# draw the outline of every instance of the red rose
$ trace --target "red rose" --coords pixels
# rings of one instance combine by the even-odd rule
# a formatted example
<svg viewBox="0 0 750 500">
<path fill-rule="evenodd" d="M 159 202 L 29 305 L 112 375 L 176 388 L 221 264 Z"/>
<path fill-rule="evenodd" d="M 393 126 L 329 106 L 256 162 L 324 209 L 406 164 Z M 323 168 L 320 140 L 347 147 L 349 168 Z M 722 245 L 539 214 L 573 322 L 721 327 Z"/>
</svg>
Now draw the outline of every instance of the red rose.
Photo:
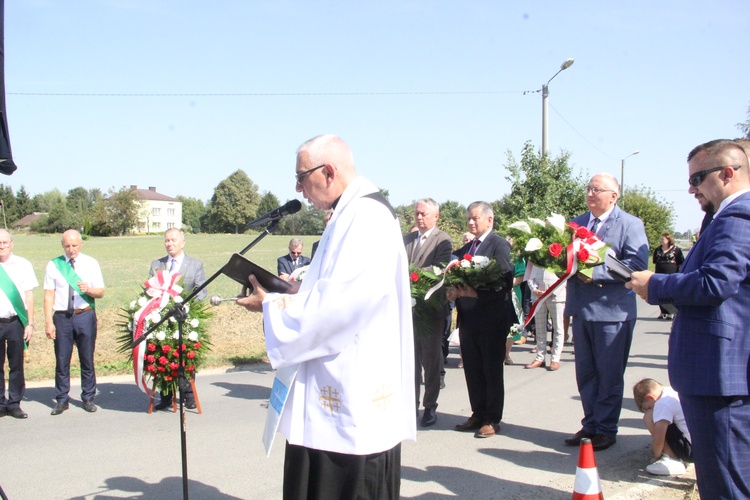
<svg viewBox="0 0 750 500">
<path fill-rule="evenodd" d="M 164 376 L 165 381 L 172 381 L 172 376 L 166 375 L 165 374 L 165 378 Z"/>
<path fill-rule="evenodd" d="M 166 344 L 162 346 L 162 351 L 165 353 L 169 353 L 171 351 L 171 347 L 168 345 Z"/>
<path fill-rule="evenodd" d="M 176 370 L 179 366 L 179 364 L 175 362 L 173 362 L 169 365 L 172 370 Z"/>
<path fill-rule="evenodd" d="M 468 254 L 466 254 L 463 256 L 463 260 L 470 261 L 472 261 L 473 258 L 472 255 Z"/>
<path fill-rule="evenodd" d="M 178 371 L 174 370 L 173 372 L 172 370 L 171 376 L 174 377 L 178 377 L 179 375 Z"/>
<path fill-rule="evenodd" d="M 163 366 L 160 366 L 156 367 L 156 370 L 161 373 L 164 373 L 166 371 L 164 367 Z"/>
<path fill-rule="evenodd" d="M 194 347 L 196 349 L 200 349 L 201 345 L 201 343 L 199 342 L 195 342 Z"/>
<path fill-rule="evenodd" d="M 156 345 L 152 343 L 148 343 L 147 345 L 147 349 L 152 352 L 156 350 Z"/>
<path fill-rule="evenodd" d="M 583 262 L 586 262 L 589 258 L 590 254 L 588 250 L 585 248 L 581 248 L 578 253 L 578 259 Z"/>
<path fill-rule="evenodd" d="M 160 365 L 164 365 L 168 364 L 168 361 L 166 357 L 165 356 L 161 356 L 158 360 L 158 362 Z"/>
<path fill-rule="evenodd" d="M 156 367 L 154 365 L 150 365 L 146 367 L 146 369 L 147 371 L 152 373 L 156 371 Z"/>
<path fill-rule="evenodd" d="M 414 272 L 410 273 L 410 280 L 415 283 L 417 282 L 419 278 L 418 273 Z"/>
<path fill-rule="evenodd" d="M 175 350 L 176 351 L 172 351 L 173 355 L 173 357 L 178 358 L 180 354 L 179 351 Z"/>
<path fill-rule="evenodd" d="M 585 227 L 582 226 L 575 230 L 575 237 L 582 239 L 586 239 L 590 237 L 594 234 Z"/>
<path fill-rule="evenodd" d="M 187 353 L 187 358 L 190 359 L 194 359 L 195 357 L 195 352 L 193 351 L 191 351 Z"/>
<path fill-rule="evenodd" d="M 155 362 L 155 356 L 151 355 L 147 355 L 146 358 L 147 361 L 152 364 Z"/>
<path fill-rule="evenodd" d="M 559 243 L 554 243 L 550 245 L 548 250 L 550 255 L 556 258 L 559 257 L 563 249 L 562 245 Z"/>
<path fill-rule="evenodd" d="M 186 369 L 188 371 L 193 371 L 195 370 L 195 366 L 193 365 L 189 365 L 191 366 L 187 366 Z"/>
<path fill-rule="evenodd" d="M 185 346 L 187 345 L 183 344 L 181 346 L 182 351 L 185 351 L 187 347 Z"/>
</svg>

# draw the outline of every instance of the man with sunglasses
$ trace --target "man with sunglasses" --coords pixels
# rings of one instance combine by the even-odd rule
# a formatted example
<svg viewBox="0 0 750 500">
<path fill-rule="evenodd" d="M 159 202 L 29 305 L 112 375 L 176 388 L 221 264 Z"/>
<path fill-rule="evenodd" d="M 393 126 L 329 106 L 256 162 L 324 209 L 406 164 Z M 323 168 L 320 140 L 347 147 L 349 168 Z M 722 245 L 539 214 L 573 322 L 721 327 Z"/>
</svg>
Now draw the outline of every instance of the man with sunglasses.
<svg viewBox="0 0 750 500">
<path fill-rule="evenodd" d="M 690 194 L 694 195 L 703 210 L 715 215 L 689 253 L 679 273 L 668 275 L 645 271 L 634 273 L 628 286 L 650 304 L 673 304 L 678 310 L 669 339 L 668 369 L 671 384 L 680 394 L 681 403 L 693 440 L 697 482 L 702 498 L 750 498 L 750 357 L 750 269 L 750 175 L 747 155 L 738 141 L 716 140 L 695 147 L 688 156 Z"/>
<path fill-rule="evenodd" d="M 301 239 L 297 238 L 292 238 L 289 243 L 289 253 L 277 259 L 277 273 L 283 280 L 289 280 L 290 276 L 296 269 L 309 265 L 311 259 L 302 255 L 303 247 L 303 243 Z"/>
<path fill-rule="evenodd" d="M 581 429 L 564 443 L 569 446 L 578 446 L 583 438 L 591 438 L 594 450 L 604 450 L 615 444 L 624 391 L 624 374 L 631 345 L 637 314 L 636 296 L 624 287 L 624 283 L 607 272 L 606 265 L 594 267 L 591 277 L 579 273 L 567 282 L 565 316 L 572 316 L 576 378 L 584 415 Z M 647 238 L 642 221 L 620 209 L 617 204 L 620 188 L 616 179 L 608 172 L 593 175 L 586 189 L 586 201 L 589 212 L 572 220 L 580 226 L 586 227 L 608 244 L 616 257 L 633 269 L 644 269 L 648 267 L 649 251 Z"/>
</svg>

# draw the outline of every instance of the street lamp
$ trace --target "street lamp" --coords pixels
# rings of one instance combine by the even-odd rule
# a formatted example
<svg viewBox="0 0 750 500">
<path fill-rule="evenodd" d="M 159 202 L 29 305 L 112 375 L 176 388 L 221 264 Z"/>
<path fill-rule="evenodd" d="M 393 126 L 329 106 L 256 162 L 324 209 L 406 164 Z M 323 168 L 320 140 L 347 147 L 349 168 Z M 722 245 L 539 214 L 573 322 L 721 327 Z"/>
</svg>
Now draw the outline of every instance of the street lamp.
<svg viewBox="0 0 750 500">
<path fill-rule="evenodd" d="M 639 154 L 640 150 L 637 150 L 625 157 L 621 160 L 621 168 L 620 189 L 620 196 L 621 198 L 624 194 L 624 175 L 625 159 L 635 155 Z"/>
<path fill-rule="evenodd" d="M 550 78 L 547 83 L 542 86 L 543 107 L 542 110 L 542 152 L 543 156 L 549 155 L 548 154 L 548 94 L 549 96 L 548 87 L 549 83 L 561 72 L 571 66 L 574 62 L 574 58 L 568 58 L 561 66 L 557 73 Z"/>
</svg>

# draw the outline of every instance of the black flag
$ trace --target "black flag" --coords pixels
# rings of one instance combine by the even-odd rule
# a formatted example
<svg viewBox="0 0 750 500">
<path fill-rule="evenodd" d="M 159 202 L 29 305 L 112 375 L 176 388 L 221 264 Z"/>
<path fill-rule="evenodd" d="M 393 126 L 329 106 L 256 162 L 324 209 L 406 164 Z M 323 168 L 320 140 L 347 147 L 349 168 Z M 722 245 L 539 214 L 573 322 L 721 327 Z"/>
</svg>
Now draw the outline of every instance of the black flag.
<svg viewBox="0 0 750 500">
<path fill-rule="evenodd" d="M 11 175 L 17 168 L 13 161 L 8 130 L 7 117 L 5 99 L 5 76 L 4 53 L 4 0 L 0 0 L 0 173 L 7 175 Z"/>
</svg>

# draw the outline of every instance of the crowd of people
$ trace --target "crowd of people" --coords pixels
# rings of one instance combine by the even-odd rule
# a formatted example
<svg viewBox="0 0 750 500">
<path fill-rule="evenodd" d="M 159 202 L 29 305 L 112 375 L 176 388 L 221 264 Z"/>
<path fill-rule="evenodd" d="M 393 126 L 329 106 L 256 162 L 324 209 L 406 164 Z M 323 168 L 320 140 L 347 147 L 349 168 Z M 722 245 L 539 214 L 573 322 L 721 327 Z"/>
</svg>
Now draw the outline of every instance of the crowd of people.
<svg viewBox="0 0 750 500">
<path fill-rule="evenodd" d="M 283 498 L 399 498 L 402 442 L 416 439 L 416 428 L 435 425 L 445 357 L 445 335 L 451 328 L 450 305 L 455 305 L 462 360 L 471 414 L 454 429 L 485 439 L 501 433 L 504 405 L 504 366 L 508 361 L 510 327 L 522 320 L 513 303 L 513 285 L 519 282 L 517 259 L 508 240 L 495 232 L 492 205 L 478 200 L 465 209 L 468 233 L 461 247 L 452 249 L 450 237 L 438 228 L 439 206 L 432 198 L 422 198 L 414 204 L 415 230 L 404 236 L 393 208 L 371 182 L 357 174 L 350 147 L 338 136 L 322 135 L 303 143 L 296 152 L 296 188 L 314 207 L 326 211 L 328 221 L 312 260 L 302 257 L 302 241 L 292 239 L 288 254 L 278 259 L 278 275 L 287 280 L 301 266 L 307 266 L 305 280 L 292 280 L 289 293 L 268 293 L 251 274 L 252 294 L 235 301 L 250 312 L 263 314 L 268 359 L 277 371 L 269 403 L 266 443 L 269 448 L 277 430 L 286 437 Z M 750 176 L 746 141 L 716 140 L 698 146 L 688 155 L 689 189 L 707 214 L 700 236 L 686 258 L 666 233 L 652 257 L 657 273 L 648 271 L 649 247 L 643 222 L 619 207 L 620 185 L 608 172 L 592 176 L 586 188 L 587 212 L 572 220 L 610 246 L 610 252 L 633 272 L 628 283 L 610 274 L 605 265 L 594 267 L 590 276 L 579 272 L 536 312 L 536 353 L 528 369 L 546 366 L 548 322 L 553 336 L 548 371 L 558 371 L 566 327 L 564 318 L 570 318 L 574 342 L 575 373 L 582 409 L 581 428 L 563 442 L 576 447 L 588 439 L 598 452 L 616 444 L 625 389 L 624 378 L 637 316 L 636 295 L 662 308 L 660 318 L 673 320 L 668 363 L 671 387 L 646 378 L 633 387 L 633 396 L 652 437 L 652 461 L 645 470 L 656 475 L 684 474 L 686 462 L 694 461 L 700 493 L 705 498 L 750 498 L 750 337 L 746 329 L 750 291 Z M 96 412 L 93 349 L 96 333 L 95 300 L 104 296 L 104 285 L 97 261 L 81 253 L 81 235 L 72 229 L 62 234 L 63 255 L 49 261 L 44 278 L 46 334 L 55 341 L 57 402 L 52 415 L 67 411 L 72 349 L 75 343 L 81 360 L 83 409 Z M 33 288 L 38 286 L 29 262 L 12 254 L 13 242 L 9 232 L 0 229 L 0 333 L 11 367 L 7 399 L 3 380 L 2 415 L 26 418 L 19 405 L 23 396 L 22 345 L 33 335 Z M 429 321 L 415 321 L 409 282 L 409 265 L 427 269 L 467 255 L 492 259 L 500 266 L 501 284 L 488 288 L 454 284 L 445 289 L 442 305 Z M 184 233 L 170 230 L 165 235 L 166 257 L 154 261 L 150 269 L 179 269 L 191 289 L 204 281 L 202 263 L 183 254 Z M 532 266 L 525 274 L 533 302 L 558 278 L 546 270 Z M 163 394 L 161 407 L 170 405 L 172 395 Z M 362 266 L 361 262 L 378 262 L 378 266 Z"/>
</svg>

